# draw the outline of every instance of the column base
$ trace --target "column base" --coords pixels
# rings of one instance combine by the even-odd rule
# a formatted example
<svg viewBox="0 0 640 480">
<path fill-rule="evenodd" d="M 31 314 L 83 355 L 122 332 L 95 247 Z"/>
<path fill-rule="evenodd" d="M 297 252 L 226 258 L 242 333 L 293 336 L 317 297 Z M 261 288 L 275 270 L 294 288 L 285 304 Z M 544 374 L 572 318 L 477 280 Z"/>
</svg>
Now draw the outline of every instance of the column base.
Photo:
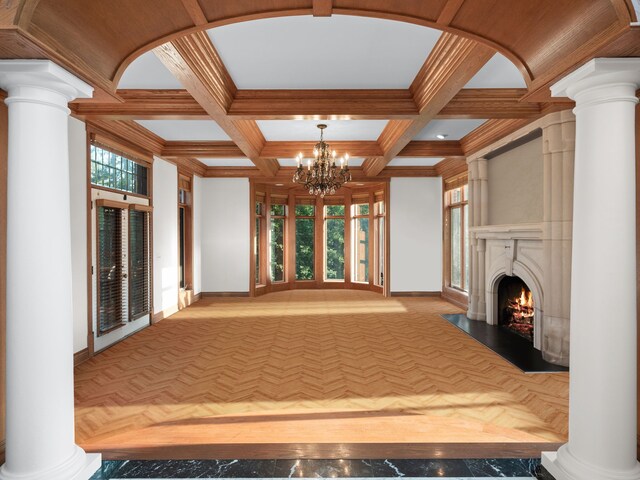
<svg viewBox="0 0 640 480">
<path fill-rule="evenodd" d="M 629 471 L 609 470 L 603 470 L 595 466 L 583 463 L 569 452 L 565 443 L 557 452 L 542 452 L 542 464 L 556 480 L 640 480 L 640 463 L 636 463 L 635 468 Z"/>
<path fill-rule="evenodd" d="M 62 464 L 55 467 L 49 470 L 35 472 L 27 474 L 22 473 L 16 474 L 7 471 L 5 463 L 0 470 L 0 480 L 88 480 L 100 469 L 102 461 L 101 454 L 87 454 L 80 448 L 76 446 L 76 451 L 73 456 Z"/>
</svg>

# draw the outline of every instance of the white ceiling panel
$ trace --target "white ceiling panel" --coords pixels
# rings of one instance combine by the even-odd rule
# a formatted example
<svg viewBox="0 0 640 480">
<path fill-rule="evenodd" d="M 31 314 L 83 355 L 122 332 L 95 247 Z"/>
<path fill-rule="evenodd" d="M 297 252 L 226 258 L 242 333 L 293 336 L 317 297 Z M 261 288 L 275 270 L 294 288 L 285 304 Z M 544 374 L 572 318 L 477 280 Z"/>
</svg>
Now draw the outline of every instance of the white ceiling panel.
<svg viewBox="0 0 640 480">
<path fill-rule="evenodd" d="M 513 63 L 500 53 L 496 53 L 470 81 L 466 84 L 464 88 L 526 88 L 526 84 L 522 75 L 518 69 Z"/>
<path fill-rule="evenodd" d="M 293 167 L 297 166 L 296 159 L 294 158 L 288 158 L 284 159 L 277 159 L 281 167 Z M 349 158 L 349 167 L 358 167 L 362 165 L 364 161 L 364 158 Z M 306 159 L 305 164 L 306 166 Z"/>
<path fill-rule="evenodd" d="M 416 140 L 459 140 L 485 122 L 485 119 L 455 119 L 453 120 L 433 120 L 413 139 Z M 444 139 L 436 138 L 439 134 L 447 135 Z"/>
<path fill-rule="evenodd" d="M 327 121 L 305 120 L 258 120 L 258 124 L 267 141 L 317 141 L 320 137 L 320 130 L 316 127 L 321 122 L 328 126 L 324 133 L 325 141 L 329 142 L 333 141 L 370 140 L 376 140 L 386 125 L 387 120 L 333 120 Z"/>
<path fill-rule="evenodd" d="M 328 18 L 307 16 L 285 17 L 248 21 L 210 29 L 208 33 L 238 88 L 245 89 L 305 89 L 408 88 L 439 37 L 440 31 L 404 22 L 353 16 L 334 15 Z"/>
<path fill-rule="evenodd" d="M 118 85 L 118 89 L 182 89 L 184 88 L 155 55 L 152 51 L 145 53 L 133 61 L 127 68 L 122 76 Z"/>
<path fill-rule="evenodd" d="M 198 158 L 199 161 L 210 167 L 250 167 L 255 165 L 250 159 L 243 157 L 239 158 Z"/>
<path fill-rule="evenodd" d="M 435 165 L 444 159 L 444 157 L 396 157 L 389 162 L 388 166 L 433 166 Z"/>
<path fill-rule="evenodd" d="M 227 141 L 231 139 L 219 126 L 215 121 L 211 120 L 136 120 L 136 122 L 167 141 Z"/>
</svg>

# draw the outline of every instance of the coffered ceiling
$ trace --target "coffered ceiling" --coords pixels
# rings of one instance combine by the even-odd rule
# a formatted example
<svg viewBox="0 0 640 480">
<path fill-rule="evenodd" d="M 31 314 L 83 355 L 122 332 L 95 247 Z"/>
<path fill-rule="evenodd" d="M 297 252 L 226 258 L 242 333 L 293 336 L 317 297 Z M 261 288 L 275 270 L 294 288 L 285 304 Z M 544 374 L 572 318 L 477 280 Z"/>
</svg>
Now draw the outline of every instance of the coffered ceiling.
<svg viewBox="0 0 640 480">
<path fill-rule="evenodd" d="M 169 159 L 204 176 L 257 176 L 276 179 L 290 176 L 292 159 L 300 150 L 308 156 L 319 136 L 315 124 L 321 121 L 330 124 L 325 136 L 335 149 L 353 155 L 356 175 L 363 179 L 399 175 L 432 175 L 464 169 L 464 157 L 549 112 L 572 107 L 566 99 L 551 99 L 548 85 L 594 56 L 640 56 L 640 29 L 632 0 L 549 0 L 506 2 L 499 0 L 402 0 L 273 0 L 268 2 L 227 0 L 156 0 L 93 2 L 78 0 L 25 0 L 8 4 L 0 15 L 0 58 L 52 58 L 96 87 L 95 99 L 73 103 L 72 114 L 87 121 L 90 127 L 124 139 L 146 153 Z"/>
</svg>

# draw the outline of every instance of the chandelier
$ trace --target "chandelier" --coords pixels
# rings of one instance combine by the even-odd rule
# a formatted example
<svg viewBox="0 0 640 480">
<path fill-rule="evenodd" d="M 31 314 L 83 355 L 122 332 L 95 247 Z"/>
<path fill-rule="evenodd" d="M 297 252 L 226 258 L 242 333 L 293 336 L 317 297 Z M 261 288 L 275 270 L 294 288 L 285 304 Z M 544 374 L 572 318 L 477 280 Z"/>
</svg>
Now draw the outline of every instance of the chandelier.
<svg viewBox="0 0 640 480">
<path fill-rule="evenodd" d="M 302 184 L 309 194 L 319 195 L 323 197 L 327 194 L 333 194 L 345 183 L 351 180 L 351 176 L 348 166 L 349 154 L 339 158 L 340 166 L 336 166 L 336 151 L 331 151 L 329 145 L 323 139 L 323 130 L 328 126 L 324 124 L 320 124 L 316 126 L 321 130 L 320 140 L 315 146 L 313 153 L 315 158 L 312 160 L 307 158 L 307 168 L 305 169 L 302 164 L 304 159 L 301 152 L 296 158 L 297 166 L 292 182 Z"/>
</svg>

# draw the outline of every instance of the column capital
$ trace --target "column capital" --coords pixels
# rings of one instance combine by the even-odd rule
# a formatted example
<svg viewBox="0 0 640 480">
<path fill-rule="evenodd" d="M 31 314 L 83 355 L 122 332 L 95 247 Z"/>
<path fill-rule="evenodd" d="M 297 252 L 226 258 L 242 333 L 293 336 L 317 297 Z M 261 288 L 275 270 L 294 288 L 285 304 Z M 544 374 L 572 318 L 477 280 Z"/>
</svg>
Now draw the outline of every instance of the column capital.
<svg viewBox="0 0 640 480">
<path fill-rule="evenodd" d="M 551 86 L 551 96 L 556 97 L 568 97 L 576 101 L 578 105 L 613 100 L 639 101 L 634 93 L 640 84 L 640 58 L 595 58 Z"/>
<path fill-rule="evenodd" d="M 93 87 L 61 67 L 49 60 L 0 60 L 0 87 L 8 91 L 8 98 L 4 101 L 8 104 L 18 101 L 28 101 L 51 104 L 53 106 L 65 106 L 70 101 L 76 98 L 91 98 L 93 94 Z M 42 92 L 49 92 L 49 96 Z"/>
</svg>

